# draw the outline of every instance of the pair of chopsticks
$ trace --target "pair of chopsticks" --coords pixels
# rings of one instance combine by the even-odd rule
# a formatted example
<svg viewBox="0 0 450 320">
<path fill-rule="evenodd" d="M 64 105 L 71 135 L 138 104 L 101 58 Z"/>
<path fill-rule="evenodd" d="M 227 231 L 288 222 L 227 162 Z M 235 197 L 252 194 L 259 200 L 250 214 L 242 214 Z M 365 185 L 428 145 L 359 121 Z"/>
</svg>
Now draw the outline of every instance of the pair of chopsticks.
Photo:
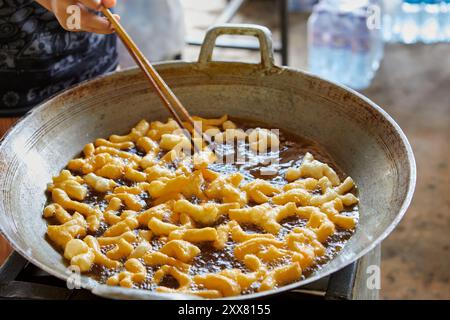
<svg viewBox="0 0 450 320">
<path fill-rule="evenodd" d="M 184 124 L 187 122 L 203 140 L 206 140 L 201 130 L 196 127 L 192 118 L 187 110 L 183 106 L 173 92 L 146 58 L 119 22 L 114 16 L 109 9 L 103 7 L 101 11 L 109 21 L 114 28 L 117 34 L 134 60 L 146 76 L 165 106 L 171 114 L 180 127 L 184 129 L 186 136 L 190 139 L 195 151 L 199 151 L 197 146 L 193 140 L 192 135 L 189 135 L 185 132 L 190 132 L 189 128 Z"/>
</svg>

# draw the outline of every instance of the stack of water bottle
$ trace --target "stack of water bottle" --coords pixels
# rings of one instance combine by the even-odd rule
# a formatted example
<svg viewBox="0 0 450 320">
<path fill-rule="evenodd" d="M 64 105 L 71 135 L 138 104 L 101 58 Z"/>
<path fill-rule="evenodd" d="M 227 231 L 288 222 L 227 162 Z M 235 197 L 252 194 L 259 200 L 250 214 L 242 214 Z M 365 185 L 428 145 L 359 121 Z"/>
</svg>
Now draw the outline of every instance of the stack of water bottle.
<svg viewBox="0 0 450 320">
<path fill-rule="evenodd" d="M 409 44 L 419 42 L 427 43 L 450 42 L 450 0 L 406 0 L 402 1 L 396 0 L 384 0 L 384 24 L 383 28 L 385 40 L 391 42 L 401 42 Z"/>
<path fill-rule="evenodd" d="M 450 42 L 450 0 L 322 0 L 314 7 L 308 23 L 309 68 L 311 72 L 330 80 L 344 84 L 356 89 L 363 89 L 368 87 L 378 68 L 383 55 L 383 41 L 394 42 L 413 43 L 421 41 L 425 43 Z"/>
</svg>

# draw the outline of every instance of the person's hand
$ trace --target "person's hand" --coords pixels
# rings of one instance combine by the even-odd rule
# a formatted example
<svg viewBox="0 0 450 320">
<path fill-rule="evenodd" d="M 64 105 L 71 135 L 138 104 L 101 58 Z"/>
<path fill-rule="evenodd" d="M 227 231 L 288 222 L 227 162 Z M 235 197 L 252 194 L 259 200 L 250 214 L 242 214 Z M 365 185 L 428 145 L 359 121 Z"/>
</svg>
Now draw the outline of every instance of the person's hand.
<svg viewBox="0 0 450 320">
<path fill-rule="evenodd" d="M 109 22 L 105 17 L 96 15 L 92 10 L 99 11 L 102 7 L 111 8 L 116 5 L 116 0 L 40 0 L 35 0 L 50 11 L 52 11 L 60 24 L 65 30 L 77 32 L 81 31 L 90 32 L 101 34 L 109 34 L 114 32 L 114 31 Z M 78 6 L 80 14 L 79 25 L 74 24 L 75 20 L 73 7 L 70 6 Z M 120 16 L 115 15 L 117 19 Z"/>
</svg>

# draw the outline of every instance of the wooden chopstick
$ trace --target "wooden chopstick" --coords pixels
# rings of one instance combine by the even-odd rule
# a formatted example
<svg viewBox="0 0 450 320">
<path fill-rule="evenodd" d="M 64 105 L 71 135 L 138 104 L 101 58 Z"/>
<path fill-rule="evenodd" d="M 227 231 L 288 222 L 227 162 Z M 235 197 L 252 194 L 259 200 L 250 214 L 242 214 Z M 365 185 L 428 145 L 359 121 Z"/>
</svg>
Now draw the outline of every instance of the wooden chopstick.
<svg viewBox="0 0 450 320">
<path fill-rule="evenodd" d="M 190 132 L 189 128 L 186 127 L 183 119 L 198 133 L 203 140 L 207 140 L 201 131 L 197 129 L 192 118 L 187 110 L 183 106 L 170 88 L 161 77 L 151 64 L 145 57 L 117 19 L 114 16 L 109 9 L 102 7 L 101 11 L 110 22 L 114 28 L 117 34 L 125 46 L 132 57 L 143 72 L 168 110 L 172 115 L 180 127 L 185 129 Z M 196 151 L 198 151 L 191 135 L 189 138 Z"/>
</svg>

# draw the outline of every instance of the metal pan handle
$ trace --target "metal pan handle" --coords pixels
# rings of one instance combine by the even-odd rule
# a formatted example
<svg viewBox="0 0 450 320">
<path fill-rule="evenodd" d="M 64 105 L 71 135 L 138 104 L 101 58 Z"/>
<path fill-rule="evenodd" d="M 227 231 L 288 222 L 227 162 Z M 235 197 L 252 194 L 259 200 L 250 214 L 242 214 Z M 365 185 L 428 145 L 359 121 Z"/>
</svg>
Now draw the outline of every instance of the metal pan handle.
<svg viewBox="0 0 450 320">
<path fill-rule="evenodd" d="M 212 57 L 217 38 L 222 35 L 238 35 L 253 36 L 258 38 L 260 44 L 261 62 L 261 67 L 264 69 L 271 69 L 274 65 L 274 56 L 272 36 L 271 31 L 267 28 L 263 26 L 252 24 L 221 24 L 223 25 L 212 26 L 207 32 L 203 43 L 201 49 L 198 61 L 200 65 L 205 65 L 212 61 Z"/>
</svg>

